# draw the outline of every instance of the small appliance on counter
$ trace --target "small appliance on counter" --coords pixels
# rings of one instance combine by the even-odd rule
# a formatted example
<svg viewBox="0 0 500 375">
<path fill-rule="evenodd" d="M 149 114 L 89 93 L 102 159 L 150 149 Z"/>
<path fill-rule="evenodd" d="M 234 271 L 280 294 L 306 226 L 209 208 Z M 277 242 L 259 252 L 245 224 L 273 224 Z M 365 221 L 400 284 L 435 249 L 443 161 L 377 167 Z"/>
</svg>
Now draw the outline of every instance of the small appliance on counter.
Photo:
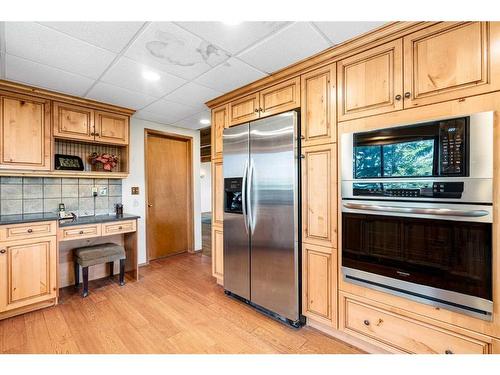
<svg viewBox="0 0 500 375">
<path fill-rule="evenodd" d="M 60 223 L 69 222 L 75 220 L 77 216 L 74 213 L 65 211 L 65 204 L 60 202 L 58 210 L 59 220 Z"/>
<path fill-rule="evenodd" d="M 123 217 L 123 204 L 119 203 L 118 202 L 115 206 L 115 211 L 116 217 Z"/>
</svg>

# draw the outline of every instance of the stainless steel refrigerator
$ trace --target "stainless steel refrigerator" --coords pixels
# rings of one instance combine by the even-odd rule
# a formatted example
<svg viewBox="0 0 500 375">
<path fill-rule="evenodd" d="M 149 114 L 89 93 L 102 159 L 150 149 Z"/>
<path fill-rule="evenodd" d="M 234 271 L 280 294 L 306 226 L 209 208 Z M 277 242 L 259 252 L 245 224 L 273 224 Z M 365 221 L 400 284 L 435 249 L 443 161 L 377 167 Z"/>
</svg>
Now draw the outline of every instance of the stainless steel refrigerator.
<svg viewBox="0 0 500 375">
<path fill-rule="evenodd" d="M 263 119 L 225 129 L 223 135 L 224 215 L 224 287 L 227 293 L 241 298 L 258 308 L 294 326 L 299 326 L 302 321 L 300 310 L 300 288 L 299 275 L 300 271 L 299 204 L 299 166 L 298 115 L 295 110 Z"/>
</svg>

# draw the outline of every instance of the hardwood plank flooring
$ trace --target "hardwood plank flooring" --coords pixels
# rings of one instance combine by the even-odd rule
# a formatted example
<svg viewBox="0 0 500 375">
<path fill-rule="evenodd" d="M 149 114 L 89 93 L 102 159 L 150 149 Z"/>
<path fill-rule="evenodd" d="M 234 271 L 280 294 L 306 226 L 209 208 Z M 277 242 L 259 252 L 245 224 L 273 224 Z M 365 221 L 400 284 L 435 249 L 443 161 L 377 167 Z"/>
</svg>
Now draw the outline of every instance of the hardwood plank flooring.
<svg viewBox="0 0 500 375">
<path fill-rule="evenodd" d="M 0 353 L 9 353 L 211 353 L 361 353 L 359 349 L 329 337 L 310 327 L 295 330 L 269 318 L 240 302 L 227 297 L 211 275 L 210 258 L 202 255 L 187 253 L 154 261 L 141 269 L 141 279 L 136 282 L 128 281 L 124 287 L 120 287 L 115 280 L 103 279 L 90 282 L 90 295 L 84 300 L 71 286 L 60 291 L 60 305 L 0 321 Z"/>
</svg>

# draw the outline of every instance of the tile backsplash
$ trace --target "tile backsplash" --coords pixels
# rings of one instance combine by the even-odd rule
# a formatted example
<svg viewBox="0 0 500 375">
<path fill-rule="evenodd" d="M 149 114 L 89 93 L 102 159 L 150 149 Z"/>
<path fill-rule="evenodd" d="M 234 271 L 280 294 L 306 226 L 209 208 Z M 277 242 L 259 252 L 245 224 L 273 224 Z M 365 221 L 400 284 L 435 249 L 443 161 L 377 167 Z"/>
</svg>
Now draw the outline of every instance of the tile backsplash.
<svg viewBox="0 0 500 375">
<path fill-rule="evenodd" d="M 57 212 L 59 203 L 65 203 L 66 211 L 73 212 L 79 216 L 86 216 L 115 213 L 115 204 L 122 202 L 122 181 L 118 179 L 101 179 L 67 178 L 18 177 L 0 177 L 0 215 Z M 107 187 L 107 195 L 94 197 L 91 190 L 94 186 L 98 188 Z"/>
</svg>

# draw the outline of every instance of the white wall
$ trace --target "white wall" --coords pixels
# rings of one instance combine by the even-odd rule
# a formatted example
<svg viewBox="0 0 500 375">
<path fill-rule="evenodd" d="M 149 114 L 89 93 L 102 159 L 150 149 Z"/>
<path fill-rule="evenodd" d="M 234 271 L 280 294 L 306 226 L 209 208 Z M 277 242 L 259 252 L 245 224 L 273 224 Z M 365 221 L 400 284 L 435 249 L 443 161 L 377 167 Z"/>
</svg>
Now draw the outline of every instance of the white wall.
<svg viewBox="0 0 500 375">
<path fill-rule="evenodd" d="M 207 212 L 211 212 L 212 201 L 211 198 L 211 163 L 206 161 L 205 163 L 201 163 L 200 168 L 200 189 L 201 211 L 202 213 Z"/>
<path fill-rule="evenodd" d="M 195 250 L 201 249 L 201 222 L 200 199 L 200 142 L 199 131 L 180 128 L 158 123 L 132 118 L 130 128 L 130 173 L 128 178 L 123 180 L 122 191 L 122 199 L 124 206 L 124 212 L 141 216 L 138 222 L 138 256 L 140 264 L 146 262 L 146 243 L 145 220 L 146 209 L 145 194 L 145 174 L 144 131 L 146 128 L 170 133 L 174 133 L 193 137 L 193 172 L 194 194 L 194 205 L 193 209 L 194 221 L 194 246 Z M 139 195 L 131 195 L 131 186 L 139 186 Z"/>
</svg>

